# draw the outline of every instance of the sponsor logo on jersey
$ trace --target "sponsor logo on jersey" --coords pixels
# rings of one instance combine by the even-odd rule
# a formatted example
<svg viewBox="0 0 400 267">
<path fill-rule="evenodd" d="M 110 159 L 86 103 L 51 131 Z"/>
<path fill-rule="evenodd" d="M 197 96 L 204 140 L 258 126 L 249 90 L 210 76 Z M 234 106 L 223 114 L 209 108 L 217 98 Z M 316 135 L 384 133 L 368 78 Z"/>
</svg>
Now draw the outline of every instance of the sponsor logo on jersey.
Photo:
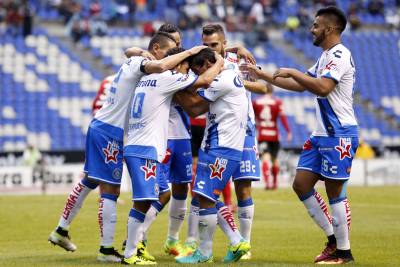
<svg viewBox="0 0 400 267">
<path fill-rule="evenodd" d="M 143 80 L 142 82 L 142 80 L 138 82 L 137 87 L 156 87 L 157 85 L 157 80 L 153 79 L 154 80 Z"/>
<path fill-rule="evenodd" d="M 325 67 L 326 70 L 333 70 L 337 69 L 337 64 L 333 63 L 333 61 L 330 61 Z"/>
<path fill-rule="evenodd" d="M 216 158 L 215 163 L 213 164 L 209 164 L 209 168 L 211 169 L 210 179 L 212 179 L 216 178 L 222 181 L 222 173 L 225 171 L 228 160 L 226 159 L 220 158 Z"/>
<path fill-rule="evenodd" d="M 147 181 L 151 178 L 157 179 L 156 178 L 156 168 L 157 170 L 156 162 L 152 160 L 146 160 L 146 165 L 140 167 L 140 168 L 145 174 L 145 180 Z"/>
<path fill-rule="evenodd" d="M 129 130 L 138 130 L 143 129 L 146 125 L 146 123 L 142 122 L 139 122 L 135 123 L 129 124 Z"/>
<path fill-rule="evenodd" d="M 243 87 L 243 83 L 240 77 L 238 76 L 236 76 L 233 81 L 236 87 Z"/>
<path fill-rule="evenodd" d="M 340 154 L 340 160 L 342 160 L 346 157 L 351 159 L 352 157 L 350 152 L 351 146 L 351 138 L 340 138 L 340 143 L 337 147 L 336 145 L 335 148 Z"/>
<path fill-rule="evenodd" d="M 107 164 L 110 162 L 117 163 L 117 156 L 119 153 L 119 147 L 118 142 L 114 141 L 112 142 L 108 141 L 107 147 L 102 149 L 103 152 L 105 156 L 105 163 Z"/>
</svg>

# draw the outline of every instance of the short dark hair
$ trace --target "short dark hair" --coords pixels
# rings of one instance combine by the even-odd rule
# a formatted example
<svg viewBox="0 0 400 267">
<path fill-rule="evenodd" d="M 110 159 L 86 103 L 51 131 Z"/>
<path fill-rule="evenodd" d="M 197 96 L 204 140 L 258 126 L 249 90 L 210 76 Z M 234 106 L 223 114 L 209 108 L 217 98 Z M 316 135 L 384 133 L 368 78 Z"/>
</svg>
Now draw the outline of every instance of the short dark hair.
<svg viewBox="0 0 400 267">
<path fill-rule="evenodd" d="M 169 56 L 177 54 L 185 51 L 185 49 L 181 47 L 175 47 L 170 49 L 169 49 L 166 54 L 166 56 Z"/>
<path fill-rule="evenodd" d="M 163 32 L 156 32 L 151 39 L 149 43 L 148 48 L 149 51 L 153 49 L 153 46 L 157 43 L 161 46 L 159 47 L 164 47 L 168 44 L 167 43 L 169 40 L 174 42 L 175 43 L 176 43 L 175 39 L 169 33 Z"/>
<path fill-rule="evenodd" d="M 202 30 L 202 34 L 205 35 L 211 35 L 215 33 L 219 33 L 223 35 L 225 35 L 224 30 L 221 25 L 217 24 L 209 24 L 204 26 L 203 26 Z"/>
<path fill-rule="evenodd" d="M 173 24 L 167 23 L 165 23 L 159 27 L 158 31 L 169 33 L 171 34 L 172 33 L 179 32 L 177 33 L 181 34 L 181 32 L 177 26 Z"/>
<path fill-rule="evenodd" d="M 214 63 L 216 62 L 215 53 L 212 49 L 208 48 L 204 48 L 198 53 L 194 55 L 189 57 L 188 60 L 190 68 L 195 67 L 199 67 L 203 66 L 206 61 L 207 60 L 212 63 Z"/>
<path fill-rule="evenodd" d="M 316 16 L 326 16 L 333 20 L 333 21 L 337 26 L 340 33 L 341 33 L 345 30 L 347 22 L 346 16 L 345 15 L 343 11 L 335 6 L 327 6 L 329 7 L 322 8 L 317 11 Z"/>
</svg>

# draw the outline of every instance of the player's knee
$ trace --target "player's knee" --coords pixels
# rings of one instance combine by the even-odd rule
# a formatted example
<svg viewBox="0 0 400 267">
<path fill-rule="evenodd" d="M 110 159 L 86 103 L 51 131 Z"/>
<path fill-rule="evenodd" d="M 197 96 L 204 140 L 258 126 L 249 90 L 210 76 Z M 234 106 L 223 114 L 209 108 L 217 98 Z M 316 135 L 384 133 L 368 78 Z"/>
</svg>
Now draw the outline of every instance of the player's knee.
<svg viewBox="0 0 400 267">
<path fill-rule="evenodd" d="M 107 184 L 103 183 L 100 183 L 100 193 L 103 194 L 109 194 L 114 195 L 118 197 L 119 197 L 120 193 L 120 186 Z"/>
<path fill-rule="evenodd" d="M 171 191 L 169 190 L 165 192 L 163 192 L 163 193 L 159 195 L 159 199 L 160 203 L 164 206 L 168 203 L 171 197 Z"/>
<path fill-rule="evenodd" d="M 149 201 L 145 200 L 147 201 L 135 201 L 133 205 L 134 209 L 135 209 L 143 213 L 146 213 L 150 207 L 152 202 L 153 201 Z"/>
<path fill-rule="evenodd" d="M 188 189 L 188 184 L 186 183 L 184 184 L 172 184 L 172 195 L 174 196 L 176 195 L 183 196 L 187 195 Z"/>
<path fill-rule="evenodd" d="M 198 197 L 200 208 L 203 209 L 211 208 L 215 207 L 215 202 L 207 198 L 200 195 Z"/>
<path fill-rule="evenodd" d="M 297 180 L 295 179 L 292 184 L 292 188 L 296 194 L 300 196 L 300 195 L 304 194 L 304 188 L 302 184 Z"/>
</svg>

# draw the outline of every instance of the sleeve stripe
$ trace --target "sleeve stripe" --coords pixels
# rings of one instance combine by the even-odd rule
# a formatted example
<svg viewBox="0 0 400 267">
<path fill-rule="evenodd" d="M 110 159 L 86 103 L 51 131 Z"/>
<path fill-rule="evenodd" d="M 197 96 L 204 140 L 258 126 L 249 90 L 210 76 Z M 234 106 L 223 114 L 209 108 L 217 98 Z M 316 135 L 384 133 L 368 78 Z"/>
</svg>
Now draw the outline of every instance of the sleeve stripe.
<svg viewBox="0 0 400 267">
<path fill-rule="evenodd" d="M 334 77 L 326 75 L 324 75 L 322 76 L 321 77 L 333 80 L 337 85 L 339 82 L 339 81 L 334 78 Z"/>
<path fill-rule="evenodd" d="M 201 97 L 205 99 L 205 100 L 209 102 L 214 102 L 212 100 L 206 97 L 203 91 L 198 91 L 197 94 Z"/>
<path fill-rule="evenodd" d="M 315 75 L 309 71 L 307 71 L 306 74 L 312 77 L 316 78 L 316 75 Z"/>
<path fill-rule="evenodd" d="M 185 90 L 189 88 L 197 81 L 198 77 L 199 76 L 195 76 L 194 80 L 191 82 L 189 83 L 191 84 L 189 84 L 180 90 Z"/>
<path fill-rule="evenodd" d="M 146 62 L 144 63 L 147 63 L 148 60 L 145 58 L 141 61 L 140 66 L 140 71 L 145 74 L 149 74 L 145 71 L 145 65 L 147 64 L 143 64 L 145 60 Z"/>
</svg>

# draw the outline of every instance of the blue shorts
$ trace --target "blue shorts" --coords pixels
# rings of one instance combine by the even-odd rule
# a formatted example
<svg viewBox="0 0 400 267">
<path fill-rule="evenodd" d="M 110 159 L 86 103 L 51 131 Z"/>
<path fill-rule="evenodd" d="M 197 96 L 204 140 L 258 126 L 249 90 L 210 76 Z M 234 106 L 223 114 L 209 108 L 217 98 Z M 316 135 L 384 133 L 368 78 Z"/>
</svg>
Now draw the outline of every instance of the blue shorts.
<svg viewBox="0 0 400 267">
<path fill-rule="evenodd" d="M 86 143 L 85 160 L 84 171 L 88 176 L 91 179 L 101 182 L 114 185 L 120 185 L 121 181 L 123 166 L 123 142 L 115 139 L 106 135 L 101 132 L 89 127 L 86 138 Z"/>
<path fill-rule="evenodd" d="M 159 200 L 159 188 L 158 179 L 157 175 L 159 170 L 159 163 L 154 160 L 147 159 L 131 156 L 125 156 L 125 159 L 127 166 L 131 178 L 133 201 L 138 201 Z"/>
<path fill-rule="evenodd" d="M 260 168 L 259 155 L 256 140 L 256 138 L 252 136 L 246 136 L 243 150 L 243 154 L 242 159 L 240 162 L 240 167 L 232 174 L 233 181 L 240 180 L 260 181 Z"/>
<path fill-rule="evenodd" d="M 232 175 L 240 166 L 240 162 L 234 160 L 213 156 L 199 149 L 199 157 L 198 159 L 196 177 L 194 183 L 194 187 L 192 191 L 206 198 L 215 202 L 218 200 L 219 196 Z"/>
<path fill-rule="evenodd" d="M 166 181 L 171 183 L 178 184 L 190 183 L 192 180 L 192 159 L 191 144 L 190 139 L 170 139 L 167 146 L 170 157 L 168 161 L 164 164 L 160 164 L 160 176 L 164 176 Z"/>
<path fill-rule="evenodd" d="M 353 159 L 358 146 L 358 137 L 333 137 L 311 136 L 310 139 L 305 142 L 298 164 L 297 169 L 302 170 L 307 170 L 319 174 L 325 178 L 341 180 L 346 180 L 350 177 L 350 173 Z"/>
</svg>

